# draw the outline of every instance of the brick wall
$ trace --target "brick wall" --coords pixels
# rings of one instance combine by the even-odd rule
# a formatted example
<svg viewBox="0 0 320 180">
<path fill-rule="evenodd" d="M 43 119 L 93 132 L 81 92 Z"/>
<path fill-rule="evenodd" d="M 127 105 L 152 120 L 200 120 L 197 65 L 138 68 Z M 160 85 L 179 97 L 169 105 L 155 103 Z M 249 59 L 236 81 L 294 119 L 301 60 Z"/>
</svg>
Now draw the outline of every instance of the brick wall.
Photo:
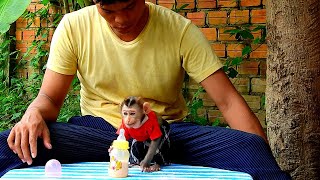
<svg viewBox="0 0 320 180">
<path fill-rule="evenodd" d="M 251 24 L 252 26 L 261 25 L 265 25 L 266 17 L 265 0 L 146 0 L 171 9 L 174 6 L 178 8 L 185 4 L 190 4 L 184 9 L 178 13 L 190 19 L 196 25 L 197 25 L 207 38 L 216 54 L 224 61 L 229 57 L 236 57 L 241 55 L 241 47 L 235 37 L 223 32 L 237 25 L 246 24 Z M 266 63 L 267 47 L 265 44 L 258 47 L 252 47 L 255 51 L 251 53 L 250 58 L 241 64 L 237 69 L 239 75 L 235 78 L 231 80 L 237 89 L 243 96 L 264 127 L 265 127 L 265 116 L 264 97 L 266 82 Z M 36 17 L 35 21 L 30 28 L 26 29 L 27 21 L 21 18 L 16 21 L 16 34 L 17 42 L 16 46 L 21 52 L 25 52 L 32 42 L 34 38 L 33 37 L 36 32 L 37 27 L 50 27 L 50 22 L 44 22 L 39 18 Z M 221 114 L 205 92 L 200 95 L 204 102 L 204 108 L 199 111 L 200 114 L 206 114 L 208 118 L 212 121 L 217 117 L 222 119 Z M 199 85 L 192 80 L 187 83 L 191 95 L 198 89 Z M 41 9 L 42 5 L 37 4 L 37 0 L 33 0 L 27 10 L 34 11 Z M 31 70 L 26 69 L 21 72 L 22 76 L 29 76 Z M 49 31 L 48 40 L 50 41 L 54 30 L 52 27 Z M 255 37 L 260 36 L 261 32 L 256 32 L 253 34 Z M 50 11 L 53 17 L 58 9 Z"/>
<path fill-rule="evenodd" d="M 171 9 L 174 5 L 178 8 L 185 4 L 189 4 L 184 10 L 179 12 L 182 15 L 190 19 L 196 25 L 197 25 L 207 38 L 211 44 L 212 48 L 220 58 L 223 61 L 230 57 L 236 57 L 241 56 L 242 47 L 233 35 L 231 38 L 229 33 L 224 33 L 225 30 L 230 29 L 237 25 L 246 24 L 251 24 L 253 27 L 259 25 L 265 25 L 266 21 L 266 17 L 265 0 L 238 0 L 240 1 L 231 0 L 153 0 L 153 2 Z M 250 58 L 242 63 L 237 69 L 239 73 L 237 77 L 238 78 L 230 79 L 237 89 L 242 95 L 259 119 L 263 127 L 266 128 L 265 119 L 265 113 L 264 100 L 266 81 L 266 65 L 267 45 L 265 44 L 260 46 L 252 46 L 252 48 L 256 50 L 250 54 Z M 199 114 L 206 114 L 210 121 L 214 121 L 217 117 L 223 120 L 221 114 L 213 102 L 206 93 L 200 94 L 204 102 L 204 109 L 199 109 Z M 188 86 L 191 90 L 191 94 L 197 90 L 199 86 L 198 84 L 191 80 L 189 81 Z M 261 31 L 252 33 L 255 37 L 261 36 Z"/>
</svg>

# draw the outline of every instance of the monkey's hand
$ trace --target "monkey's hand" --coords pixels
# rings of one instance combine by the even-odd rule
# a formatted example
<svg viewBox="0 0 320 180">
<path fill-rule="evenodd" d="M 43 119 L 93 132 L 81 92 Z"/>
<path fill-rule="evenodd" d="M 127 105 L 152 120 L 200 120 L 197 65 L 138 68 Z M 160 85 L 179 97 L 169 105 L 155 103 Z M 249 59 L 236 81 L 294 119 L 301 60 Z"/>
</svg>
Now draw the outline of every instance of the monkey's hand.
<svg viewBox="0 0 320 180">
<path fill-rule="evenodd" d="M 140 167 L 143 172 L 149 172 L 160 171 L 160 165 L 156 164 L 154 164 L 150 166 L 150 163 L 145 163 L 143 160 L 140 164 Z"/>
<path fill-rule="evenodd" d="M 161 137 L 160 137 L 156 139 L 151 141 L 149 148 L 145 157 L 141 162 L 140 165 L 141 170 L 144 172 L 151 172 L 160 170 L 160 166 L 156 164 L 150 167 L 150 165 L 151 161 L 156 153 L 157 150 L 160 142 L 161 141 Z M 154 166 L 157 165 L 156 167 Z"/>
<path fill-rule="evenodd" d="M 150 162 L 148 162 L 145 160 L 144 160 L 140 162 L 140 168 L 142 172 L 150 172 Z"/>
</svg>

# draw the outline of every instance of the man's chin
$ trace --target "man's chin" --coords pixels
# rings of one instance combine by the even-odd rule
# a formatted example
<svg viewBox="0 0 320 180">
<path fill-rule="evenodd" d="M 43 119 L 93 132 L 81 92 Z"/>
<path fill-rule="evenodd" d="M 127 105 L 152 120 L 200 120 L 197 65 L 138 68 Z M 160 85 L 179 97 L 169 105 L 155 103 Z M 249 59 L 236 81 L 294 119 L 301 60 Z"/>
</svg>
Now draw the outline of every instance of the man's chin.
<svg viewBox="0 0 320 180">
<path fill-rule="evenodd" d="M 116 34 L 120 34 L 125 35 L 130 33 L 130 28 L 113 28 L 113 31 L 117 32 L 116 33 Z"/>
</svg>

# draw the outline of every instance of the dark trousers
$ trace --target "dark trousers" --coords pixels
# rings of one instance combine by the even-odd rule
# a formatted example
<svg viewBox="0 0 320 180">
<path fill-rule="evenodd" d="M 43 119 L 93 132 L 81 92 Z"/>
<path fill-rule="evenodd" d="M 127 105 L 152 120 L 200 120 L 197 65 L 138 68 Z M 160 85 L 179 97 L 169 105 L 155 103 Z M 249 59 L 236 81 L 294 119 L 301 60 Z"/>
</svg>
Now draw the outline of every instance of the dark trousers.
<svg viewBox="0 0 320 180">
<path fill-rule="evenodd" d="M 292 179 L 285 172 L 281 171 L 274 158 L 269 147 L 260 136 L 251 134 L 231 129 L 219 127 L 200 126 L 189 123 L 172 123 L 170 126 L 171 130 L 170 134 L 172 159 L 173 163 L 204 166 L 245 172 L 251 175 L 254 179 L 275 180 L 283 180 Z M 34 160 L 32 165 L 44 165 L 50 159 L 57 159 L 62 163 L 69 163 L 87 161 L 109 161 L 108 149 L 113 140 L 117 138 L 116 129 L 101 118 L 89 116 L 84 116 L 80 117 L 74 117 L 70 119 L 69 123 L 52 123 L 48 124 L 52 145 L 52 149 L 48 150 L 44 148 L 42 140 L 38 139 L 38 155 Z M 8 130 L 0 133 L 0 177 L 11 169 L 27 167 L 27 164 L 22 162 L 9 148 L 7 144 L 7 138 L 10 131 Z"/>
</svg>

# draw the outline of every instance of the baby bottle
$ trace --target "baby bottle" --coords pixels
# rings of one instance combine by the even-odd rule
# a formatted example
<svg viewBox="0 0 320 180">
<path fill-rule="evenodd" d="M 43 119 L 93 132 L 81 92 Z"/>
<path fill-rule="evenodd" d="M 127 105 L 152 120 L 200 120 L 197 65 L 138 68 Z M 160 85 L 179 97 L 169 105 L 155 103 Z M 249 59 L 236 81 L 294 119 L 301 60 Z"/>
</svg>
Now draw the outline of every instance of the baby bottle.
<svg viewBox="0 0 320 180">
<path fill-rule="evenodd" d="M 124 129 L 120 129 L 120 133 L 116 140 L 114 140 L 112 145 L 112 149 L 109 155 L 110 157 L 109 176 L 117 178 L 121 178 L 129 176 L 128 175 L 128 171 L 129 153 L 128 148 L 129 150 L 129 143 L 126 139 L 124 134 L 125 132 L 125 130 Z"/>
</svg>

